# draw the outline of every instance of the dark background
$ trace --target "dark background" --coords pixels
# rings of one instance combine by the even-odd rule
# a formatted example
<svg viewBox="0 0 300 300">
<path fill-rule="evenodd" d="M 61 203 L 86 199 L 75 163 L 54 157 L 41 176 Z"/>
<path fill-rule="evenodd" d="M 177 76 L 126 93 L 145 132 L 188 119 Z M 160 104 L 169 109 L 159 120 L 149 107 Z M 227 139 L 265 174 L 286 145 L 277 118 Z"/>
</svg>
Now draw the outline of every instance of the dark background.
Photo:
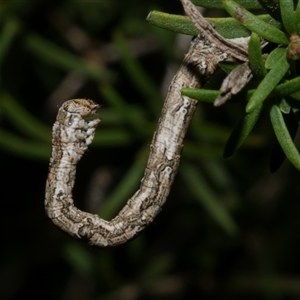
<svg viewBox="0 0 300 300">
<path fill-rule="evenodd" d="M 64 234 L 51 223 L 44 213 L 44 192 L 51 146 L 50 133 L 59 105 L 68 99 L 84 97 L 93 99 L 103 106 L 99 114 L 102 119 L 95 142 L 79 164 L 74 196 L 77 206 L 108 219 L 112 218 L 136 190 L 142 176 L 150 144 L 168 84 L 179 66 L 190 40 L 151 26 L 145 20 L 148 13 L 155 9 L 170 13 L 183 14 L 179 0 L 115 1 L 18 1 L 1 1 L 0 65 L 1 71 L 0 93 L 1 224 L 0 299 L 300 299 L 300 236 L 299 172 L 287 162 L 275 173 L 269 173 L 269 159 L 275 137 L 266 111 L 243 147 L 230 159 L 222 159 L 223 148 L 230 133 L 240 118 L 244 108 L 243 104 L 231 104 L 215 109 L 211 104 L 200 103 L 188 134 L 181 167 L 168 200 L 162 211 L 151 226 L 132 242 L 115 248 L 103 249 L 91 247 Z M 220 79 L 211 79 L 210 85 L 219 87 Z"/>
</svg>

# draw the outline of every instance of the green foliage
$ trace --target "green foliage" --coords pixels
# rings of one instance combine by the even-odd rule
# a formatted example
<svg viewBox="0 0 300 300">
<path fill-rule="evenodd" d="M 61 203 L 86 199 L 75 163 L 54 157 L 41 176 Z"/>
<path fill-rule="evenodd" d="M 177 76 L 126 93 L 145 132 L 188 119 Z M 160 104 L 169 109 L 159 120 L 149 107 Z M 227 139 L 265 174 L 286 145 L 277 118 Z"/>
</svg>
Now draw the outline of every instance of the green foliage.
<svg viewBox="0 0 300 300">
<path fill-rule="evenodd" d="M 243 3 L 230 0 L 223 0 L 223 2 L 218 1 L 214 2 L 212 7 L 223 8 L 238 22 L 230 31 L 231 36 L 220 31 L 217 26 L 218 21 L 211 20 L 216 24 L 216 30 L 224 36 L 228 38 L 233 38 L 239 36 L 238 31 L 241 25 L 252 33 L 249 45 L 249 64 L 255 79 L 260 79 L 259 83 L 249 99 L 240 97 L 240 101 L 247 101 L 246 109 L 246 114 L 231 135 L 225 147 L 224 156 L 227 157 L 232 155 L 241 145 L 253 128 L 261 113 L 263 101 L 269 100 L 272 103 L 276 102 L 278 97 L 290 106 L 289 111 L 292 115 L 294 110 L 298 111 L 298 103 L 289 103 L 294 100 L 299 100 L 299 78 L 300 38 L 297 34 L 299 3 L 294 11 L 294 0 L 286 0 L 279 1 L 279 5 L 273 6 L 269 0 L 269 6 L 267 1 L 262 1 L 262 5 L 273 11 L 274 15 L 278 15 L 277 10 L 280 9 L 282 24 L 277 23 L 271 19 L 267 22 L 261 18 L 249 12 L 243 7 Z M 169 16 L 156 13 L 154 16 L 150 15 L 150 19 L 153 18 L 152 24 L 178 32 L 190 34 L 195 34 L 194 30 L 186 30 L 188 20 L 182 18 Z M 187 89 L 181 91 L 185 95 L 204 102 L 212 102 L 219 95 L 218 91 Z M 281 132 L 285 132 L 285 128 L 282 127 L 285 122 L 279 122 L 279 118 L 273 118 L 272 123 L 278 140 L 282 146 L 290 143 L 291 138 L 286 136 L 278 138 L 279 134 L 277 128 L 282 128 Z M 272 50 L 265 60 L 261 50 L 259 37 L 275 44 Z M 287 151 L 285 146 L 283 149 L 290 161 L 300 170 L 299 165 L 294 162 L 298 161 L 298 151 Z M 233 21 L 228 19 L 223 21 L 227 25 Z M 202 3 L 205 7 L 206 1 L 200 1 L 196 4 Z M 283 84 L 289 80 L 289 87 Z M 252 9 L 259 8 L 259 3 L 257 7 L 251 7 Z M 183 24 L 177 27 L 173 24 Z M 226 25 L 224 31 L 229 31 Z M 172 27 L 167 25 L 172 23 Z"/>
<path fill-rule="evenodd" d="M 252 33 L 251 36 L 248 47 L 249 63 L 251 69 L 253 74 L 254 78 L 258 78 L 260 79 L 266 76 L 267 72 L 262 55 L 262 52 L 260 40 L 259 36 L 255 33 Z"/>
<path fill-rule="evenodd" d="M 192 2 L 196 5 L 208 8 L 211 8 L 224 9 L 224 4 L 222 0 L 193 0 Z M 259 1 L 253 0 L 237 0 L 236 3 L 237 3 L 243 7 L 250 10 L 253 9 L 261 9 L 261 5 L 260 5 Z"/>
<path fill-rule="evenodd" d="M 194 36 L 198 34 L 198 31 L 192 21 L 185 17 L 180 15 L 174 15 L 158 11 L 153 11 L 147 16 L 147 21 L 152 25 L 165 29 L 178 33 L 190 35 Z M 226 38 L 235 38 L 242 37 L 250 35 L 251 30 L 249 30 L 236 20 L 233 18 L 208 18 L 206 19 L 213 23 L 216 31 Z M 267 23 L 273 21 L 275 28 L 272 26 L 272 30 L 276 30 L 276 26 L 280 26 L 280 24 L 278 23 L 268 15 L 261 15 L 257 16 L 258 20 L 262 21 Z"/>
</svg>

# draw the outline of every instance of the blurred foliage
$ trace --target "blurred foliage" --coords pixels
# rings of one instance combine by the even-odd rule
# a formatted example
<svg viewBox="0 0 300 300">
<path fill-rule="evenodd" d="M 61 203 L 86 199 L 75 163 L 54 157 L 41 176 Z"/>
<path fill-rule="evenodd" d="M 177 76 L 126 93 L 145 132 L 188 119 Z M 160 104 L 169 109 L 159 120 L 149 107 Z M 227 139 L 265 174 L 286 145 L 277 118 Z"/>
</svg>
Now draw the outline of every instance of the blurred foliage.
<svg viewBox="0 0 300 300">
<path fill-rule="evenodd" d="M 55 119 L 58 106 L 66 100 L 74 98 L 90 98 L 103 105 L 99 113 L 102 120 L 91 148 L 79 164 L 74 196 L 77 205 L 87 211 L 99 212 L 100 216 L 109 219 L 115 215 L 138 187 L 146 162 L 151 141 L 167 86 L 180 63 L 188 45 L 183 45 L 174 33 L 150 25 L 144 20 L 150 11 L 163 11 L 169 14 L 183 14 L 179 1 L 146 0 L 142 1 L 72 1 L 68 0 L 34 1 L 2 0 L 0 4 L 0 139 L 2 180 L 1 189 L 1 221 L 2 235 L 0 277 L 0 299 L 7 299 L 267 299 L 300 299 L 299 222 L 299 196 L 298 171 L 285 162 L 277 173 L 269 174 L 267 161 L 275 138 L 271 124 L 264 111 L 247 116 L 252 127 L 258 121 L 254 129 L 246 139 L 234 157 L 223 161 L 222 152 L 233 127 L 244 114 L 246 103 L 237 99 L 221 108 L 214 108 L 209 102 L 217 96 L 220 84 L 226 73 L 220 70 L 206 86 L 207 103 L 200 103 L 189 131 L 182 157 L 182 164 L 167 203 L 152 225 L 135 240 L 125 245 L 108 249 L 93 248 L 62 233 L 46 217 L 43 206 L 44 189 L 51 146 L 51 127 Z M 279 125 L 285 137 L 287 122 L 282 112 L 290 112 L 290 103 L 282 101 L 271 109 L 272 122 Z M 299 74 L 298 64 L 293 70 L 295 78 L 275 87 L 276 92 L 286 98 L 292 94 L 297 102 L 299 92 L 294 90 Z M 300 4 L 295 2 L 295 17 L 291 20 L 281 18 L 288 31 L 299 28 Z M 279 49 L 265 62 L 266 68 L 281 59 Z M 252 91 L 240 94 L 241 99 L 249 99 L 254 95 Z M 220 17 L 220 11 L 209 10 L 209 17 Z M 276 40 L 264 50 L 270 52 L 277 47 Z M 255 62 L 258 72 L 265 72 L 259 60 Z M 253 7 L 245 5 L 248 9 L 259 8 L 259 1 L 252 1 Z M 212 7 L 221 7 L 222 1 L 210 1 Z M 255 90 L 261 78 L 248 86 Z M 276 6 L 271 13 L 274 18 L 279 15 Z M 269 22 L 272 18 L 264 13 L 263 20 Z M 251 32 L 238 25 L 238 32 Z M 295 144 L 299 146 L 299 138 L 296 134 Z M 279 30 L 278 21 L 273 24 Z M 234 27 L 237 22 L 230 19 Z"/>
</svg>

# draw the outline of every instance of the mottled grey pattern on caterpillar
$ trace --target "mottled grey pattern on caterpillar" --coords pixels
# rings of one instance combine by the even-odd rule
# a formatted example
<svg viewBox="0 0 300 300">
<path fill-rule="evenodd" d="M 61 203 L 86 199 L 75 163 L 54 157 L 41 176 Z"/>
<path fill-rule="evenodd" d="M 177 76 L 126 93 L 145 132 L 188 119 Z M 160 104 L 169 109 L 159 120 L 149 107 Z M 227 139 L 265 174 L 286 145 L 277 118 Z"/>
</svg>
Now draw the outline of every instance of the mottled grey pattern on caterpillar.
<svg viewBox="0 0 300 300">
<path fill-rule="evenodd" d="M 121 244 L 133 238 L 142 230 L 149 225 L 160 211 L 168 196 L 178 168 L 184 139 L 196 107 L 197 101 L 181 95 L 181 89 L 186 87 L 199 88 L 203 83 L 216 69 L 219 61 L 227 59 L 227 55 L 222 52 L 200 35 L 192 40 L 190 48 L 180 68 L 171 83 L 164 104 L 159 122 L 150 147 L 150 153 L 146 169 L 139 189 L 128 201 L 124 207 L 115 218 L 110 221 L 103 220 L 97 215 L 81 211 L 74 206 L 72 195 L 72 191 L 75 179 L 76 165 L 92 141 L 94 136 L 96 127 L 101 120 L 86 121 L 85 117 L 92 115 L 99 109 L 99 105 L 90 100 L 79 99 L 66 101 L 59 110 L 56 122 L 53 127 L 52 154 L 46 188 L 46 197 L 45 202 L 46 212 L 55 225 L 75 237 L 85 239 L 92 245 L 103 247 Z"/>
</svg>

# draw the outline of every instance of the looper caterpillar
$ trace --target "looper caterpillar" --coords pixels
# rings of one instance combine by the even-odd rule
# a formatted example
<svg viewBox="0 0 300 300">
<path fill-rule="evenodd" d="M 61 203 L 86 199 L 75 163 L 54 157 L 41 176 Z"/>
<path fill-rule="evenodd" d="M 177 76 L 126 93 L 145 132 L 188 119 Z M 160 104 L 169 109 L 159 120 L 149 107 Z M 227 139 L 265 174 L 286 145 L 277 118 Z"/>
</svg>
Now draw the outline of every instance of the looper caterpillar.
<svg viewBox="0 0 300 300">
<path fill-rule="evenodd" d="M 187 87 L 200 88 L 217 68 L 220 61 L 234 59 L 215 43 L 210 42 L 202 33 L 193 39 L 180 68 L 170 84 L 158 124 L 157 129 L 153 136 L 147 166 L 139 189 L 128 201 L 124 207 L 115 218 L 110 221 L 103 220 L 97 215 L 81 211 L 74 206 L 72 195 L 76 171 L 76 165 L 93 139 L 96 127 L 101 120 L 86 121 L 85 118 L 93 114 L 99 109 L 99 105 L 91 100 L 78 99 L 66 101 L 59 110 L 57 118 L 53 128 L 52 151 L 46 188 L 45 206 L 47 214 L 54 224 L 74 237 L 85 239 L 92 245 L 103 247 L 121 244 L 133 238 L 142 230 L 149 225 L 160 211 L 168 196 L 178 168 L 184 139 L 196 108 L 197 101 L 185 96 L 181 95 L 181 89 Z M 184 5 L 193 5 L 189 2 L 184 0 Z M 245 58 L 244 53 L 240 56 Z M 234 51 L 238 51 L 233 47 Z"/>
</svg>

